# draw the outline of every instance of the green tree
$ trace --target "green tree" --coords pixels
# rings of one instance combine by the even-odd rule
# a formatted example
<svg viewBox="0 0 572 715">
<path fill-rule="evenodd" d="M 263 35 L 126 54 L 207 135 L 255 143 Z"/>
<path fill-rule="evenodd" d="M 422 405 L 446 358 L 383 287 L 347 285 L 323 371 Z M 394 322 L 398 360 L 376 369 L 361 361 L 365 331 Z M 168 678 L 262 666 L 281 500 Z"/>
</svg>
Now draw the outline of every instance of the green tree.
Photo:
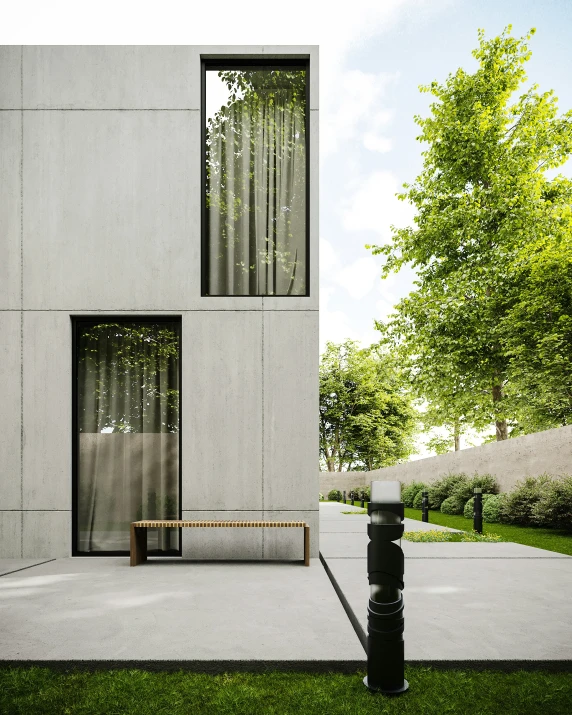
<svg viewBox="0 0 572 715">
<path fill-rule="evenodd" d="M 524 361 L 518 335 L 524 330 L 534 333 L 534 317 L 526 313 L 522 278 L 535 272 L 532 264 L 524 259 L 524 253 L 555 233 L 562 235 L 562 220 L 569 215 L 570 182 L 560 176 L 550 181 L 544 172 L 565 163 L 572 149 L 572 112 L 558 118 L 556 100 L 552 91 L 539 93 L 535 84 L 511 103 L 512 96 L 526 80 L 524 66 L 531 56 L 527 43 L 534 31 L 519 40 L 510 36 L 510 26 L 499 36 L 488 41 L 479 30 L 479 46 L 473 53 L 480 66 L 472 75 L 460 69 L 442 84 L 434 82 L 420 90 L 436 97 L 429 118 L 414 117 L 421 128 L 420 141 L 427 143 L 422 173 L 398 198 L 410 201 L 417 210 L 414 227 L 393 230 L 392 245 L 366 247 L 386 257 L 383 276 L 410 263 L 418 273 L 417 288 L 396 306 L 396 315 L 387 325 L 377 324 L 388 342 L 397 347 L 417 393 L 436 406 L 447 404 L 450 413 L 479 429 L 493 422 L 497 440 L 505 440 L 520 414 L 530 406 L 531 369 L 535 338 L 530 337 L 526 374 L 516 379 L 516 359 Z M 536 284 L 537 308 L 542 311 L 541 278 Z M 546 365 L 541 356 L 536 363 L 543 371 Z M 563 325 L 551 323 L 558 336 Z"/>
<path fill-rule="evenodd" d="M 411 398 L 404 390 L 402 378 L 391 356 L 376 346 L 360 350 L 356 341 L 348 340 L 338 345 L 328 342 L 320 363 L 320 458 L 329 471 L 370 470 L 394 464 L 407 458 L 414 451 L 412 438 L 416 423 L 416 417 Z"/>
</svg>

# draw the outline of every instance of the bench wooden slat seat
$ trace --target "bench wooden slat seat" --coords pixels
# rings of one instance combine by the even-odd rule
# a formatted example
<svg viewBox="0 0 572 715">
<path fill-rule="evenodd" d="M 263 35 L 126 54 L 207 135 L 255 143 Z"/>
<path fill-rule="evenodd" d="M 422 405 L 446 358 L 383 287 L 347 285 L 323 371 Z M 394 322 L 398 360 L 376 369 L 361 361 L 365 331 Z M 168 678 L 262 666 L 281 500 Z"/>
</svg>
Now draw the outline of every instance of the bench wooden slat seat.
<svg viewBox="0 0 572 715">
<path fill-rule="evenodd" d="M 177 528 L 181 527 L 214 528 L 218 527 L 225 528 L 304 528 L 304 566 L 310 566 L 310 527 L 306 522 L 300 521 L 235 521 L 213 520 L 142 520 L 131 523 L 130 534 L 130 565 L 135 566 L 147 561 L 147 528 Z"/>
</svg>

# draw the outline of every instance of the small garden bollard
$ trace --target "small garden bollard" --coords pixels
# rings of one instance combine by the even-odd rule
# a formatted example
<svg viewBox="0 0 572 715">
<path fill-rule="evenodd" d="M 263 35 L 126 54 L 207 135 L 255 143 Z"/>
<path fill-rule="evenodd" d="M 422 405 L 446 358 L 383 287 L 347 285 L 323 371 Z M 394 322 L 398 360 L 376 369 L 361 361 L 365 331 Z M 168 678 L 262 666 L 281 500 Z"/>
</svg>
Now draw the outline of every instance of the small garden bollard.
<svg viewBox="0 0 572 715">
<path fill-rule="evenodd" d="M 404 504 L 401 500 L 401 483 L 374 481 L 371 486 L 371 495 L 367 510 L 370 517 L 368 528 L 369 543 L 367 560 L 370 595 L 368 607 L 367 674 L 363 682 L 371 691 L 393 694 L 405 692 L 409 686 L 404 677 L 404 647 L 403 591 L 404 556 L 400 544 L 392 543 L 400 540 L 403 533 Z"/>
<path fill-rule="evenodd" d="M 429 517 L 428 510 L 429 512 L 428 503 L 428 491 L 423 489 L 422 494 L 422 521 L 429 523 Z"/>
<path fill-rule="evenodd" d="M 361 502 L 361 507 L 363 510 L 364 506 L 364 500 L 362 497 Z"/>
<path fill-rule="evenodd" d="M 343 503 L 346 504 L 347 502 L 346 495 L 346 491 L 343 491 Z"/>
<path fill-rule="evenodd" d="M 483 533 L 482 522 L 482 488 L 474 488 L 474 498 L 473 525 L 474 531 L 479 533 Z"/>
</svg>

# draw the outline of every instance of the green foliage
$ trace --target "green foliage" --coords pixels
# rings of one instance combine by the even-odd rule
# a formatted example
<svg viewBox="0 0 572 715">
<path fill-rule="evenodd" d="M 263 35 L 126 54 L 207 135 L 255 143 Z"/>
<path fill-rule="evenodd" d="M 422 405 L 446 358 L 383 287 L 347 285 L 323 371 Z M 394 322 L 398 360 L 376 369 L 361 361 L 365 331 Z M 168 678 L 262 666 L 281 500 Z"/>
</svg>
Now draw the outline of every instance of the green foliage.
<svg viewBox="0 0 572 715">
<path fill-rule="evenodd" d="M 500 511 L 504 498 L 504 494 L 483 493 L 482 498 L 482 514 L 483 522 L 492 523 L 496 523 L 500 521 Z M 464 507 L 463 514 L 464 518 L 473 519 L 474 501 L 474 497 L 471 497 L 466 503 Z"/>
<path fill-rule="evenodd" d="M 453 490 L 460 484 L 468 481 L 467 475 L 463 473 L 454 474 L 454 473 L 445 476 L 431 484 L 428 490 L 429 509 L 439 510 L 443 502 L 453 494 Z"/>
<path fill-rule="evenodd" d="M 375 346 L 361 350 L 355 341 L 349 340 L 339 345 L 328 342 L 320 363 L 320 458 L 329 471 L 371 470 L 397 463 L 406 459 L 413 451 L 413 435 L 416 424 L 416 415 L 411 398 L 405 390 L 401 374 L 393 358 L 387 353 Z"/>
<path fill-rule="evenodd" d="M 531 508 L 531 514 L 532 522 L 540 526 L 564 530 L 572 533 L 572 476 L 567 475 L 545 484 L 541 490 L 538 499 Z"/>
<path fill-rule="evenodd" d="M 463 508 L 456 497 L 450 496 L 445 499 L 441 504 L 440 511 L 445 514 L 449 514 L 452 515 L 457 514 L 461 514 Z"/>
<path fill-rule="evenodd" d="M 528 526 L 534 524 L 533 515 L 533 509 L 535 505 L 539 500 L 543 492 L 545 492 L 552 479 L 551 475 L 545 474 L 537 478 L 527 477 L 516 485 L 516 487 L 507 494 L 501 509 L 500 516 L 501 523 Z"/>
<path fill-rule="evenodd" d="M 422 493 L 423 489 L 420 489 L 415 495 L 413 499 L 412 506 L 413 508 L 417 509 L 421 509 L 422 507 L 422 497 L 423 497 Z"/>
<path fill-rule="evenodd" d="M 404 506 L 409 508 L 413 507 L 413 502 L 416 494 L 426 488 L 425 484 L 421 482 L 413 482 L 402 489 L 402 499 Z"/>
<path fill-rule="evenodd" d="M 418 139 L 426 144 L 423 171 L 398 197 L 411 203 L 417 211 L 414 227 L 393 230 L 393 243 L 369 248 L 386 258 L 383 275 L 409 264 L 417 271 L 417 288 L 399 302 L 388 324 L 377 323 L 385 342 L 397 350 L 415 393 L 429 403 L 435 424 L 454 425 L 461 430 L 465 424 L 481 429 L 495 422 L 497 439 L 506 439 L 512 426 L 516 434 L 569 422 L 572 406 L 572 238 L 572 181 L 561 176 L 549 179 L 544 172 L 562 165 L 572 153 L 572 111 L 557 117 L 557 103 L 552 91 L 539 93 L 536 85 L 512 98 L 526 80 L 524 65 L 532 56 L 527 44 L 534 31 L 520 39 L 510 37 L 510 26 L 499 36 L 486 41 L 483 31 L 479 31 L 479 47 L 472 53 L 480 65 L 472 75 L 460 68 L 443 83 L 433 82 L 420 90 L 436 97 L 429 118 L 415 117 L 422 130 Z"/>
<path fill-rule="evenodd" d="M 486 474 L 484 475 L 475 474 L 474 476 L 466 481 L 464 480 L 458 482 L 451 492 L 451 497 L 456 499 L 458 511 L 448 513 L 463 513 L 463 509 L 467 501 L 473 496 L 474 488 L 481 488 L 483 495 L 488 494 L 493 494 L 498 492 L 498 485 L 494 476 Z"/>
<path fill-rule="evenodd" d="M 342 499 L 342 495 L 341 491 L 336 489 L 332 489 L 328 494 L 328 501 L 333 501 L 340 502 Z"/>
<path fill-rule="evenodd" d="M 363 486 L 358 489 L 358 498 L 361 500 L 369 502 L 371 497 L 371 488 L 368 486 Z"/>
</svg>

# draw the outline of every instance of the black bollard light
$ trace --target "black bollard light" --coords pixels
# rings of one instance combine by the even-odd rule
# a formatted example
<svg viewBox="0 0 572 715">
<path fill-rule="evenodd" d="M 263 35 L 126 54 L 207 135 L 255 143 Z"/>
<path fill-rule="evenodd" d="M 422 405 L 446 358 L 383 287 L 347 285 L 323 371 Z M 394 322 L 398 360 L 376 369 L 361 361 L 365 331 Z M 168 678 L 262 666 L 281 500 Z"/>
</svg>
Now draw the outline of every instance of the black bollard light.
<svg viewBox="0 0 572 715">
<path fill-rule="evenodd" d="M 346 496 L 346 491 L 343 491 L 343 502 L 345 505 L 347 501 Z"/>
<path fill-rule="evenodd" d="M 400 543 L 403 532 L 404 505 L 401 499 L 401 483 L 374 481 L 371 486 L 371 495 L 367 510 L 371 520 L 368 526 L 368 575 L 370 587 L 370 595 L 368 607 L 367 674 L 363 682 L 371 691 L 393 694 L 403 693 L 409 688 L 404 676 L 404 643 L 403 591 L 404 558 Z"/>
<path fill-rule="evenodd" d="M 361 508 L 363 509 L 365 505 L 365 501 L 363 497 L 361 500 Z"/>
<path fill-rule="evenodd" d="M 428 490 L 422 490 L 422 521 L 428 523 L 429 521 L 428 494 Z"/>
<path fill-rule="evenodd" d="M 473 526 L 475 532 L 481 533 L 483 532 L 482 523 L 482 488 L 474 488 L 474 497 Z"/>
</svg>

